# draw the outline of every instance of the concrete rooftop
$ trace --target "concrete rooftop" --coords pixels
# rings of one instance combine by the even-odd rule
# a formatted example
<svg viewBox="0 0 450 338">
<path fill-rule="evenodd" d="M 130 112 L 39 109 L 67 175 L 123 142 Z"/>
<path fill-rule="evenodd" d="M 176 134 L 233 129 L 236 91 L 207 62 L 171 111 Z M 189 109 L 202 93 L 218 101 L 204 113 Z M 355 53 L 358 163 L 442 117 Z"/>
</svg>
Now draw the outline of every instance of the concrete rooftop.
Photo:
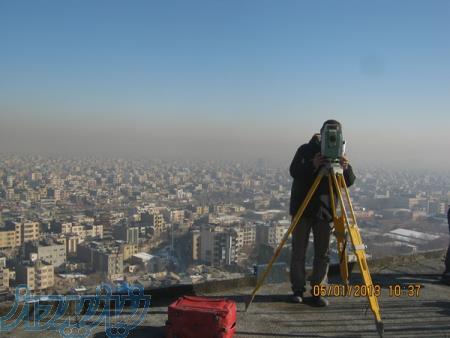
<svg viewBox="0 0 450 338">
<path fill-rule="evenodd" d="M 182 292 L 214 297 L 224 297 L 236 300 L 238 309 L 236 337 L 248 338 L 253 337 L 340 337 L 344 338 L 369 337 L 378 337 L 374 322 L 374 318 L 368 306 L 367 298 L 345 297 L 329 297 L 330 306 L 326 308 L 318 308 L 308 304 L 307 299 L 304 304 L 289 303 L 290 283 L 266 284 L 261 288 L 248 312 L 244 312 L 246 297 L 253 291 L 253 286 L 244 286 L 223 290 L 225 284 L 220 287 L 223 291 L 215 290 L 213 283 L 206 287 L 200 287 L 187 291 L 179 288 L 178 293 Z M 369 263 L 374 283 L 382 285 L 382 292 L 379 302 L 385 329 L 384 337 L 450 337 L 450 287 L 439 283 L 443 267 L 442 257 L 443 251 L 418 255 L 385 259 Z M 172 292 L 164 293 L 155 292 L 152 296 L 153 304 L 144 323 L 130 333 L 129 337 L 164 338 L 164 325 L 167 318 L 167 305 L 178 296 L 175 288 Z M 398 284 L 404 286 L 415 284 L 421 284 L 419 297 L 410 297 L 404 294 L 400 297 L 389 297 L 388 286 Z M 20 328 L 11 333 L 2 333 L 1 337 L 32 337 L 37 335 Z M 99 326 L 94 336 L 98 338 L 105 337 L 104 327 Z M 352 274 L 352 284 L 359 283 L 359 273 L 355 270 Z M 45 337 L 60 337 L 56 332 L 46 332 Z M 339 283 L 339 278 L 332 276 L 329 283 Z M 38 336 L 44 336 L 43 332 Z"/>
<path fill-rule="evenodd" d="M 318 308 L 307 304 L 293 304 L 288 301 L 290 286 L 288 282 L 279 284 L 267 284 L 261 288 L 248 312 L 244 312 L 246 298 L 254 287 L 244 287 L 218 292 L 196 292 L 200 295 L 224 297 L 236 300 L 238 308 L 236 337 L 248 338 L 253 337 L 340 337 L 344 338 L 369 337 L 378 337 L 372 313 L 368 307 L 367 298 L 345 297 L 329 297 L 330 306 L 326 308 Z M 382 286 L 382 292 L 379 302 L 385 329 L 384 337 L 450 337 L 450 286 L 440 284 L 440 277 L 443 269 L 442 252 L 434 254 L 373 262 L 372 271 L 373 282 Z M 167 317 L 165 305 L 152 309 L 144 325 L 129 336 L 133 337 L 164 337 L 162 328 Z M 412 284 L 421 284 L 419 297 L 409 297 L 405 295 L 398 297 L 389 297 L 388 286 L 398 284 L 405 286 Z M 356 284 L 360 281 L 359 272 L 355 271 L 352 275 L 352 281 Z M 338 277 L 330 277 L 330 284 L 339 282 Z"/>
</svg>

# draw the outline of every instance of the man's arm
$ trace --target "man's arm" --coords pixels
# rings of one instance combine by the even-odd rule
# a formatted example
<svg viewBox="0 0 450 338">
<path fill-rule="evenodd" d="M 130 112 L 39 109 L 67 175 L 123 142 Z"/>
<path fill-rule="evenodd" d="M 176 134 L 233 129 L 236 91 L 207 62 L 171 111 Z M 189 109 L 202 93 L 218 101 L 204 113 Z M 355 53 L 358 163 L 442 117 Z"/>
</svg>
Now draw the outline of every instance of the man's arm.
<svg viewBox="0 0 450 338">
<path fill-rule="evenodd" d="M 348 188 L 349 187 L 355 182 L 356 177 L 353 172 L 352 166 L 349 164 L 348 163 L 346 170 L 345 168 L 343 172 L 344 176 L 345 182 Z"/>
<path fill-rule="evenodd" d="M 449 227 L 449 232 L 450 230 L 450 207 L 447 214 L 447 218 Z"/>
<path fill-rule="evenodd" d="M 343 155 L 340 160 L 340 163 L 343 169 L 343 174 L 346 185 L 349 187 L 353 184 L 356 178 L 353 172 L 352 166 L 349 163 L 348 158 L 344 155 Z"/>
<path fill-rule="evenodd" d="M 312 175 L 314 171 L 314 168 L 311 160 L 305 158 L 305 149 L 304 145 L 300 147 L 299 147 L 291 163 L 289 171 L 291 176 L 296 179 L 303 178 L 307 176 Z"/>
</svg>

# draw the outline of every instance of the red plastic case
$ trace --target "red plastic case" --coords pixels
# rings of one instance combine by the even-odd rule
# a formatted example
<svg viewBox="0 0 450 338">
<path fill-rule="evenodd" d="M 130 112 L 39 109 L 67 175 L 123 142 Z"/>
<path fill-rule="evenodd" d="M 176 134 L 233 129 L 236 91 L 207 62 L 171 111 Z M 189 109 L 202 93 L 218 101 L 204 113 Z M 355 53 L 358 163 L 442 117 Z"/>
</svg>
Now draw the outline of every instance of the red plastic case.
<svg viewBox="0 0 450 338">
<path fill-rule="evenodd" d="M 166 330 L 167 338 L 230 338 L 234 336 L 236 324 L 236 303 L 230 300 L 191 296 L 183 296 L 169 306 L 168 311 L 168 320 L 166 323 Z"/>
</svg>

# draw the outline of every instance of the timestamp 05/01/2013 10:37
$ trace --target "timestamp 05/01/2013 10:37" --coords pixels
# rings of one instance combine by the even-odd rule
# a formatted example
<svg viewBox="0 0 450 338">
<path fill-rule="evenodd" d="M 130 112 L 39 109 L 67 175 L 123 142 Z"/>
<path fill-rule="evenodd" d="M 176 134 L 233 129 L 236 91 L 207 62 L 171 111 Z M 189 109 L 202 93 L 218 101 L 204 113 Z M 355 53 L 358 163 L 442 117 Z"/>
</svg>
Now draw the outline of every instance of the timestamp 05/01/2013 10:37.
<svg viewBox="0 0 450 338">
<path fill-rule="evenodd" d="M 382 288 L 380 284 L 367 285 L 361 284 L 347 285 L 332 284 L 328 285 L 314 285 L 312 291 L 313 296 L 344 297 L 364 297 L 371 296 L 380 297 Z M 389 297 L 420 297 L 421 284 L 393 284 L 387 286 Z"/>
</svg>

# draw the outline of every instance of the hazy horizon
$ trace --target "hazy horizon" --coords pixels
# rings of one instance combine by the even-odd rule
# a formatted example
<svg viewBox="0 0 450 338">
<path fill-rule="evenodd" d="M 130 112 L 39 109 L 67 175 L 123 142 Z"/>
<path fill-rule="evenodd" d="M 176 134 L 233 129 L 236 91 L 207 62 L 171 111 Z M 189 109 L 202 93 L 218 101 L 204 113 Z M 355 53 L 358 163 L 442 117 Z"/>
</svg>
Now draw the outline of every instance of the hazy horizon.
<svg viewBox="0 0 450 338">
<path fill-rule="evenodd" d="M 450 31 L 450 3 L 446 1 L 380 1 L 375 3 L 355 1 L 335 2 L 260 1 L 126 2 L 69 2 L 47 1 L 43 3 L 3 1 L 0 5 L 0 40 L 3 48 L 0 54 L 0 152 L 26 153 L 154 157 L 169 159 L 253 160 L 263 158 L 276 163 L 289 163 L 298 147 L 309 140 L 326 119 L 333 118 L 342 122 L 350 160 L 359 164 L 439 170 L 450 167 L 448 130 L 450 122 L 450 45 L 446 39 Z"/>
</svg>

